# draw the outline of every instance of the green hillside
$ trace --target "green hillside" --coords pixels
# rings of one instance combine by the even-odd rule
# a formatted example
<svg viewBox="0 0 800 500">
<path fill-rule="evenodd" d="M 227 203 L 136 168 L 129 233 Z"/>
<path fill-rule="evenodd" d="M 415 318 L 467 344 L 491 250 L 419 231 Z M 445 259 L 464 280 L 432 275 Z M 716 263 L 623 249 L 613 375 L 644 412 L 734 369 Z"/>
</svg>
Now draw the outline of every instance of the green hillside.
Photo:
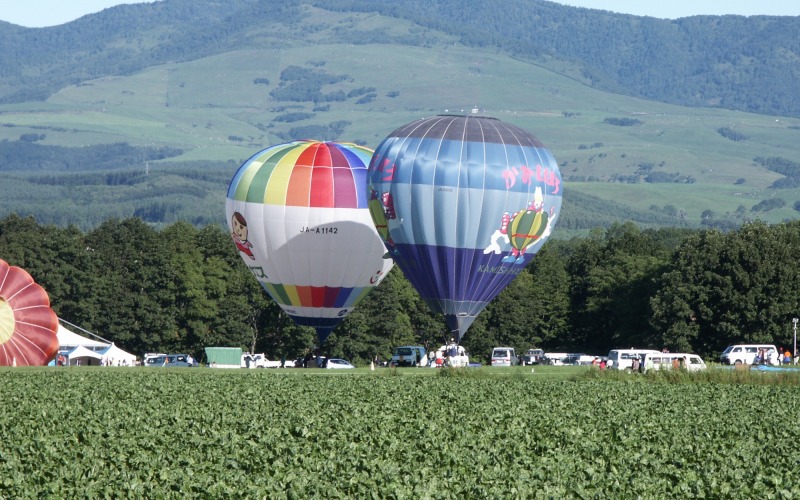
<svg viewBox="0 0 800 500">
<path fill-rule="evenodd" d="M 274 32 L 262 49 L 235 50 L 194 60 L 152 66 L 126 76 L 105 77 L 64 87 L 44 101 L 0 105 L 0 167 L 6 180 L 0 188 L 0 213 L 34 214 L 40 222 L 91 227 L 109 217 L 137 215 L 155 224 L 186 220 L 199 224 L 223 221 L 224 187 L 240 163 L 263 147 L 299 137 L 357 142 L 374 149 L 389 132 L 414 119 L 440 113 L 474 113 L 493 116 L 530 130 L 550 148 L 560 165 L 566 188 L 584 196 L 566 199 L 562 229 L 565 235 L 621 219 L 651 226 L 690 225 L 705 223 L 736 224 L 755 217 L 772 222 L 797 217 L 798 188 L 771 189 L 772 182 L 789 176 L 770 170 L 755 158 L 781 158 L 791 163 L 800 159 L 800 119 L 759 115 L 719 109 L 681 107 L 600 91 L 564 75 L 574 71 L 562 62 L 560 74 L 495 50 L 464 47 L 443 33 L 422 29 L 412 23 L 372 14 L 335 13 L 306 6 L 302 20 L 290 32 L 311 34 L 277 47 Z M 429 47 L 374 43 L 359 44 L 325 43 L 327 35 L 345 29 L 385 33 L 396 38 L 415 35 L 438 41 Z M 77 147 L 121 144 L 133 146 L 139 153 L 120 158 L 115 178 L 113 161 L 100 170 L 85 160 L 68 160 Z M 264 35 L 257 25 L 246 32 L 250 41 Z M 36 153 L 19 154 L 21 146 L 38 148 Z M 63 163 L 45 159 L 48 155 L 64 159 Z"/>
</svg>

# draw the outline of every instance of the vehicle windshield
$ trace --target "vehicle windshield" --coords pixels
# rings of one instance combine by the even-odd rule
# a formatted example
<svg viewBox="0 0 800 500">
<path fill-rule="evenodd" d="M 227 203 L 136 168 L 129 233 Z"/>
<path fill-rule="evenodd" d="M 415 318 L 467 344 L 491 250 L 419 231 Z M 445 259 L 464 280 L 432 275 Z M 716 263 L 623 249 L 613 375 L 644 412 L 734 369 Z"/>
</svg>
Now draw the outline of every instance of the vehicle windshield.
<svg viewBox="0 0 800 500">
<path fill-rule="evenodd" d="M 493 354 L 493 357 L 507 357 L 508 355 L 508 351 L 504 350 L 495 350 Z"/>
<path fill-rule="evenodd" d="M 727 354 L 731 352 L 733 348 L 733 346 L 728 346 L 723 352 L 723 354 Z"/>
<path fill-rule="evenodd" d="M 396 356 L 409 356 L 413 354 L 412 349 L 408 348 L 396 348 L 395 353 Z"/>
</svg>

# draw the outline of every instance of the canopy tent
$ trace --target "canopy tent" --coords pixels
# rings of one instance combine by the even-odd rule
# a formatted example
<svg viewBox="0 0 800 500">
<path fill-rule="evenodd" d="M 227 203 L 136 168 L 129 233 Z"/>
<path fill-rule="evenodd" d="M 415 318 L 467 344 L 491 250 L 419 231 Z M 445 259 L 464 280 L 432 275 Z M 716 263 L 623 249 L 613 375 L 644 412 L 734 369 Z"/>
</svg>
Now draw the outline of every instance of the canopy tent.
<svg viewBox="0 0 800 500">
<path fill-rule="evenodd" d="M 97 353 L 101 355 L 103 361 L 106 366 L 134 366 L 136 363 L 136 355 L 129 353 L 118 347 L 113 342 L 111 345 L 97 352 Z"/>
<path fill-rule="evenodd" d="M 103 357 L 98 352 L 91 350 L 84 346 L 79 345 L 66 353 L 67 359 L 69 365 L 83 365 L 87 366 L 91 365 L 96 366 L 100 365 L 100 361 Z"/>
<path fill-rule="evenodd" d="M 73 332 L 65 327 L 59 322 L 58 326 L 57 335 L 60 351 L 69 350 L 79 346 L 83 346 L 90 350 L 95 351 L 109 347 L 109 343 L 90 339 Z"/>
</svg>

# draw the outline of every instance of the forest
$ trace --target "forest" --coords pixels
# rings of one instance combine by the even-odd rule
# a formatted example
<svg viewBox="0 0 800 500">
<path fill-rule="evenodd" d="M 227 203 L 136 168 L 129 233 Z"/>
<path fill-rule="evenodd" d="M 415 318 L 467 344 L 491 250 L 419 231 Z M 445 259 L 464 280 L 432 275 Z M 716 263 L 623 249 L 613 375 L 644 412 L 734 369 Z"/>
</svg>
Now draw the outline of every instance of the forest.
<svg viewBox="0 0 800 500">
<path fill-rule="evenodd" d="M 637 346 L 695 352 L 713 360 L 730 343 L 750 341 L 792 345 L 792 318 L 797 317 L 800 282 L 800 220 L 780 224 L 748 223 L 733 231 L 670 228 L 641 229 L 632 223 L 615 224 L 569 240 L 549 240 L 530 265 L 483 311 L 462 340 L 474 360 L 485 363 L 493 346 L 508 345 L 523 351 L 531 347 L 603 355 L 611 348 Z M 205 346 L 237 346 L 273 357 L 292 359 L 317 346 L 314 330 L 296 326 L 259 286 L 239 257 L 228 233 L 219 225 L 196 226 L 180 221 L 157 230 L 137 217 L 108 220 L 91 230 L 40 224 L 33 218 L 11 214 L 0 220 L 0 258 L 29 272 L 49 293 L 52 307 L 60 317 L 139 355 L 145 352 L 190 352 L 201 360 Z M 448 337 L 444 322 L 428 308 L 397 267 L 340 325 L 321 348 L 329 355 L 363 363 L 376 356 L 386 360 L 394 345 L 417 344 L 436 347 Z"/>
</svg>

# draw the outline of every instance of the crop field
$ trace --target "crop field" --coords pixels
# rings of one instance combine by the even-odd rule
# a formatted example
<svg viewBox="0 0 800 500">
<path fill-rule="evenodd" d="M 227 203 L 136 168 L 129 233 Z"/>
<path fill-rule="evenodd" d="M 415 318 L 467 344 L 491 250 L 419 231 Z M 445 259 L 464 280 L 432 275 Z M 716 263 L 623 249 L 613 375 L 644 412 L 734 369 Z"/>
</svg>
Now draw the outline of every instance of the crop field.
<svg viewBox="0 0 800 500">
<path fill-rule="evenodd" d="M 569 369 L 485 368 L 462 370 L 357 370 L 333 373 L 321 370 L 241 370 L 114 368 L 0 369 L 0 498 L 81 497 L 380 498 L 634 498 L 695 497 L 716 498 L 800 498 L 800 398 L 797 377 L 768 384 L 771 374 L 748 374 L 736 380 L 655 377 Z"/>
</svg>

